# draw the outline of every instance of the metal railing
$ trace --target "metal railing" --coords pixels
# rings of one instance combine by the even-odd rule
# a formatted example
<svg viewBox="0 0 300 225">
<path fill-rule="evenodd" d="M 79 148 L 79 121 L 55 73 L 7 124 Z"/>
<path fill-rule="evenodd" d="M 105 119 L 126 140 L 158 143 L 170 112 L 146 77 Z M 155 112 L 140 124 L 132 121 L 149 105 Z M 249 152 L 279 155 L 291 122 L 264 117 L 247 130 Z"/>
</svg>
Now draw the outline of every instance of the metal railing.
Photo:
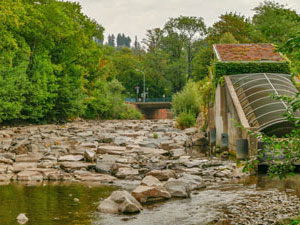
<svg viewBox="0 0 300 225">
<path fill-rule="evenodd" d="M 172 100 L 172 98 L 147 98 L 146 97 L 145 102 L 171 102 Z M 138 102 L 142 103 L 143 101 L 141 98 L 140 101 L 138 99 L 134 98 L 125 98 L 125 102 L 129 102 L 131 103 Z"/>
</svg>

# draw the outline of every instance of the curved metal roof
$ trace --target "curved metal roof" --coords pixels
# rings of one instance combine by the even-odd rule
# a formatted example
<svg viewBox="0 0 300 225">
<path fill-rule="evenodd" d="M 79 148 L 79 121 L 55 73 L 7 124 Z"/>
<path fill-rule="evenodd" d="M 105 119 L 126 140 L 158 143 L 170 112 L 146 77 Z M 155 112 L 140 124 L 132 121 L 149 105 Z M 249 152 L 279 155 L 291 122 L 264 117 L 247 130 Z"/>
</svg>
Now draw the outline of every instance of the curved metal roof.
<svg viewBox="0 0 300 225">
<path fill-rule="evenodd" d="M 258 131 L 263 131 L 269 134 L 283 134 L 289 132 L 293 127 L 282 114 L 285 112 L 288 106 L 282 100 L 278 101 L 271 98 L 271 94 L 280 95 L 286 95 L 293 96 L 299 92 L 290 79 L 290 75 L 286 74 L 260 73 L 256 74 L 249 74 L 233 75 L 229 76 L 231 80 L 245 114 L 251 127 L 258 127 Z M 300 113 L 296 113 L 296 117 L 300 117 Z"/>
</svg>

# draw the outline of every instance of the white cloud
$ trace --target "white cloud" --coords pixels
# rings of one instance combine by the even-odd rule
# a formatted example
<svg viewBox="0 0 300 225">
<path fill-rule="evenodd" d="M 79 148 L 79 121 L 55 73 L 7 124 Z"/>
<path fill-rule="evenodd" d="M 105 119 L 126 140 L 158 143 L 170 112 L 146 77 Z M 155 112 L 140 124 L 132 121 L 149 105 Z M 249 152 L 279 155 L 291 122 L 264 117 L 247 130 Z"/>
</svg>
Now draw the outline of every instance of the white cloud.
<svg viewBox="0 0 300 225">
<path fill-rule="evenodd" d="M 219 15 L 228 12 L 238 12 L 246 16 L 253 16 L 253 11 L 251 10 L 263 0 L 108 0 L 69 0 L 78 2 L 82 5 L 83 11 L 86 14 L 97 21 L 105 27 L 105 34 L 106 36 L 111 33 L 124 33 L 133 39 L 136 34 L 140 40 L 145 37 L 146 30 L 157 27 L 163 27 L 168 18 L 182 15 L 189 16 L 199 16 L 203 17 L 207 25 L 211 25 L 218 20 Z M 299 0 L 281 0 L 280 3 L 287 4 L 292 8 L 300 12 L 300 4 Z"/>
</svg>

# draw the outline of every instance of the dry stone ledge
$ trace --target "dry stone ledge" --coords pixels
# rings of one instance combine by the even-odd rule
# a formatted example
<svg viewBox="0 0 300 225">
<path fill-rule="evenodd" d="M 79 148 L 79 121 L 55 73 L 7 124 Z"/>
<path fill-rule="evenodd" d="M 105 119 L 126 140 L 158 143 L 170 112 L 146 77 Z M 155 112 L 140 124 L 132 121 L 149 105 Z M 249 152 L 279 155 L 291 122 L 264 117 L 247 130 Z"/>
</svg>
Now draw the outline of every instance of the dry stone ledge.
<svg viewBox="0 0 300 225">
<path fill-rule="evenodd" d="M 119 155 L 123 155 L 125 153 L 126 149 L 126 147 L 116 146 L 98 146 L 97 154 L 106 154 Z"/>
<path fill-rule="evenodd" d="M 75 170 L 88 169 L 86 168 L 92 164 L 81 162 L 60 162 L 59 164 L 61 168 L 67 171 L 71 172 Z"/>
<path fill-rule="evenodd" d="M 13 164 L 13 168 L 15 172 L 18 172 L 26 170 L 36 169 L 38 164 L 36 163 L 28 163 L 20 162 L 16 162 Z"/>
<path fill-rule="evenodd" d="M 85 158 L 81 155 L 63 155 L 65 156 L 60 156 L 58 160 L 60 162 L 68 161 L 71 162 L 81 161 Z"/>
<path fill-rule="evenodd" d="M 129 193 L 126 191 L 114 191 L 109 198 L 106 199 L 100 203 L 97 209 L 99 211 L 105 213 L 110 213 L 114 214 L 123 213 L 137 213 L 142 212 L 143 208 L 139 202 Z"/>
<path fill-rule="evenodd" d="M 41 181 L 43 180 L 43 176 L 40 172 L 36 171 L 22 171 L 17 174 L 17 180 L 20 181 Z"/>
</svg>

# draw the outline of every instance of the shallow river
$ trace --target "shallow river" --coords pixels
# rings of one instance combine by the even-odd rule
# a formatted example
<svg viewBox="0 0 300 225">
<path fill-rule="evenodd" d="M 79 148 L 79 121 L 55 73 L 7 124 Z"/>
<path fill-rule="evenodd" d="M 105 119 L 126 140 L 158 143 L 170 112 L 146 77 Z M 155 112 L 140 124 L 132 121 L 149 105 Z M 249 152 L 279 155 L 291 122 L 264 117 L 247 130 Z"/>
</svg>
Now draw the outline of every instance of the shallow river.
<svg viewBox="0 0 300 225">
<path fill-rule="evenodd" d="M 133 225 L 150 225 L 158 224 L 163 225 L 206 224 L 212 221 L 223 213 L 224 206 L 255 193 L 276 188 L 281 191 L 290 191 L 294 190 L 294 194 L 300 195 L 300 174 L 284 180 L 274 179 L 271 180 L 264 176 L 254 177 L 241 181 L 208 187 L 202 191 L 194 192 L 191 199 L 172 200 L 147 207 L 138 215 L 127 216 L 121 215 L 103 215 L 95 212 L 99 199 L 108 197 L 112 191 L 116 190 L 116 187 L 98 186 L 94 186 L 79 184 L 46 184 L 36 185 L 12 184 L 0 186 L 0 217 L 1 225 L 17 225 L 16 218 L 19 213 L 25 213 L 29 219 L 27 225 L 87 225 L 91 224 L 98 225 L 116 225 L 120 224 Z"/>
<path fill-rule="evenodd" d="M 75 184 L 53 184 L 28 186 L 19 184 L 11 184 L 9 185 L 0 186 L 0 225 L 13 225 L 17 224 L 16 217 L 21 213 L 25 213 L 29 220 L 25 225 L 62 225 L 91 224 L 92 218 L 100 198 L 105 198 L 109 196 L 112 191 L 117 188 L 104 186 L 92 187 L 87 185 Z"/>
</svg>

